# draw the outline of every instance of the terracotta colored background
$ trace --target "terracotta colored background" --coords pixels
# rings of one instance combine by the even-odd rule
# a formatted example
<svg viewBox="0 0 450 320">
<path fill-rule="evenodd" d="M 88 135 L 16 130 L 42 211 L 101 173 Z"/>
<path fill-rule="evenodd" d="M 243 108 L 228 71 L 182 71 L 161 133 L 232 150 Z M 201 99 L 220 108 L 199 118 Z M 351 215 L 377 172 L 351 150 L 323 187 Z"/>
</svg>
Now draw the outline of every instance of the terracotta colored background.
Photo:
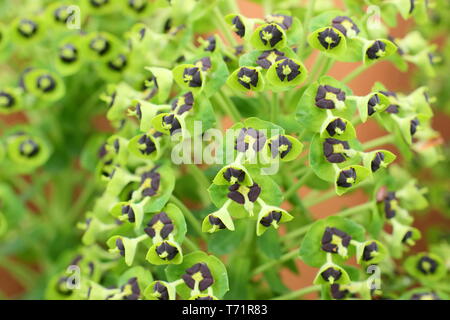
<svg viewBox="0 0 450 320">
<path fill-rule="evenodd" d="M 407 73 L 400 72 L 388 62 L 379 62 L 376 67 L 368 70 L 355 79 L 349 84 L 356 95 L 366 95 L 376 81 L 381 81 L 389 90 L 407 92 L 412 91 L 413 87 L 409 80 L 410 74 L 415 70 L 412 66 Z M 322 218 L 337 212 L 342 208 L 357 205 L 365 202 L 368 197 L 360 190 L 348 195 L 334 198 L 312 207 L 312 212 L 315 218 Z M 283 280 L 286 285 L 293 290 L 310 285 L 317 271 L 298 260 L 297 263 L 300 270 L 300 275 L 296 275 L 287 270 L 282 271 Z M 436 211 L 432 211 L 424 216 L 416 217 L 415 226 L 422 230 L 426 230 L 431 225 L 439 224 L 446 225 L 450 230 L 450 220 L 446 219 Z M 0 291 L 8 297 L 14 297 L 23 292 L 23 288 L 0 268 Z M 374 121 L 370 121 L 357 127 L 358 138 L 363 142 L 373 139 L 386 133 Z M 433 127 L 440 132 L 447 143 L 450 139 L 449 116 L 439 113 L 433 118 Z M 242 0 L 238 2 L 242 13 L 249 17 L 263 17 L 263 10 L 258 4 Z M 336 63 L 328 74 L 340 80 L 359 64 L 353 63 Z M 403 36 L 412 25 L 407 21 L 400 21 L 399 26 L 391 32 L 395 36 Z M 22 116 L 8 116 L 6 119 L 10 124 L 23 121 Z M 414 250 L 426 250 L 426 243 L 422 241 L 415 246 Z M 305 62 L 308 69 L 314 64 L 315 54 Z M 303 188 L 299 191 L 302 196 L 308 193 L 307 189 Z M 398 154 L 393 146 L 383 146 Z M 314 299 L 316 294 L 310 294 L 306 298 Z M 340 1 L 336 1 L 336 5 L 341 5 Z"/>
</svg>

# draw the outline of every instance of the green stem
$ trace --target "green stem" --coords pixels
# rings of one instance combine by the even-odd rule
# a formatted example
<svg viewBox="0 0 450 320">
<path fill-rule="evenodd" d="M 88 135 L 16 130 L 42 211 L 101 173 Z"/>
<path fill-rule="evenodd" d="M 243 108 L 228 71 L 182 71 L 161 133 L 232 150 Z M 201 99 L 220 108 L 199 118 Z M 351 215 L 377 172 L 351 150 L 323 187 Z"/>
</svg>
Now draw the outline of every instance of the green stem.
<svg viewBox="0 0 450 320">
<path fill-rule="evenodd" d="M 177 207 L 178 206 L 183 213 L 186 219 L 187 219 L 198 234 L 203 240 L 207 240 L 205 235 L 202 231 L 200 223 L 191 211 L 184 205 L 182 201 L 177 198 L 176 196 L 172 195 L 170 199 L 170 201 L 174 203 Z"/>
<path fill-rule="evenodd" d="M 367 150 L 370 149 L 393 142 L 394 138 L 394 135 L 392 134 L 387 134 L 389 135 L 382 136 L 366 142 L 362 144 L 363 150 Z"/>
<path fill-rule="evenodd" d="M 227 103 L 223 97 L 220 93 L 217 93 L 214 97 L 215 100 L 220 106 L 226 115 L 228 115 L 232 118 L 234 122 L 239 122 L 240 120 L 240 114 L 238 114 L 234 107 L 234 104 Z"/>
<path fill-rule="evenodd" d="M 299 248 L 297 248 L 285 254 L 276 260 L 272 260 L 264 264 L 263 264 L 258 267 L 252 272 L 252 276 L 254 276 L 267 270 L 274 266 L 278 265 L 284 262 L 294 258 L 299 255 Z"/>
<path fill-rule="evenodd" d="M 277 114 L 280 112 L 278 102 L 278 93 L 274 92 L 272 92 L 272 101 L 270 105 L 270 121 L 274 123 L 276 122 Z"/>
<path fill-rule="evenodd" d="M 199 190 L 198 194 L 201 199 L 202 203 L 206 206 L 210 204 L 212 202 L 211 201 L 206 191 L 209 187 L 211 183 L 210 182 L 207 178 L 204 173 L 199 167 L 194 164 L 189 164 L 187 167 L 191 175 L 192 175 L 199 185 Z"/>
<path fill-rule="evenodd" d="M 372 208 L 373 204 L 370 202 L 363 204 L 345 209 L 334 215 L 336 216 L 345 217 L 358 213 L 363 212 L 371 208 Z M 283 236 L 282 238 L 284 241 L 289 240 L 295 238 L 304 234 L 308 231 L 312 224 L 313 223 L 311 223 L 289 233 Z"/>
<path fill-rule="evenodd" d="M 313 173 L 313 171 L 312 170 L 307 173 L 288 189 L 284 194 L 285 198 L 289 198 L 292 194 L 296 193 L 297 191 L 305 182 Z"/>
<path fill-rule="evenodd" d="M 187 247 L 192 251 L 196 251 L 200 250 L 199 246 L 191 240 L 190 241 L 189 237 L 185 237 L 185 240 L 184 238 L 183 244 Z"/>
<path fill-rule="evenodd" d="M 326 58 L 325 54 L 319 53 L 316 59 L 312 69 L 309 75 L 308 84 L 313 82 L 314 80 L 318 78 L 318 73 L 321 68 Z"/>
<path fill-rule="evenodd" d="M 321 287 L 320 285 L 315 285 L 307 287 L 294 291 L 293 291 L 284 295 L 282 295 L 272 299 L 273 300 L 291 300 L 297 298 L 298 298 L 309 293 L 318 291 L 322 288 Z"/>
<path fill-rule="evenodd" d="M 329 190 L 328 190 L 317 196 L 318 195 L 312 195 L 311 198 L 308 194 L 304 199 L 305 206 L 310 207 L 316 204 L 326 200 L 335 196 L 336 196 L 336 192 L 334 188 L 333 188 Z"/>
<path fill-rule="evenodd" d="M 217 24 L 217 28 L 222 31 L 223 34 L 227 40 L 229 44 L 233 46 L 233 47 L 237 45 L 237 41 L 236 40 L 233 36 L 229 27 L 226 23 L 222 14 L 218 6 L 214 6 L 216 7 L 213 10 L 214 18 L 214 22 Z"/>
<path fill-rule="evenodd" d="M 358 76 L 363 72 L 370 66 L 368 65 L 361 64 L 351 72 L 343 79 L 340 82 L 346 84 L 351 81 Z"/>
<path fill-rule="evenodd" d="M 302 53 L 304 48 L 306 47 L 307 41 L 306 41 L 308 34 L 308 32 L 310 21 L 313 15 L 314 11 L 315 4 L 315 0 L 309 0 L 308 3 L 307 11 L 306 12 L 303 27 L 304 25 L 304 37 L 302 42 L 300 48 L 299 52 Z"/>
</svg>

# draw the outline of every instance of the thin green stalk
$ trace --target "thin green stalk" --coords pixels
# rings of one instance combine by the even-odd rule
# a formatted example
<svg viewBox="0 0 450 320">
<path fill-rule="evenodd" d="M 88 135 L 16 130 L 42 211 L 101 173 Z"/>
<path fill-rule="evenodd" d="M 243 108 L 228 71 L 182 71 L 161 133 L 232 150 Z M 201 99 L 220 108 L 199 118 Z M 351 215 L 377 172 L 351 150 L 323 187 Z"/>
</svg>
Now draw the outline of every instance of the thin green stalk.
<svg viewBox="0 0 450 320">
<path fill-rule="evenodd" d="M 206 206 L 210 204 L 212 202 L 211 201 L 206 191 L 209 187 L 211 183 L 200 168 L 194 164 L 188 164 L 187 167 L 190 174 L 192 175 L 199 185 L 199 195 L 203 204 Z"/>
<path fill-rule="evenodd" d="M 220 106 L 226 115 L 228 115 L 232 118 L 234 122 L 239 122 L 240 120 L 240 114 L 237 113 L 235 109 L 233 104 L 227 103 L 223 97 L 220 93 L 217 93 L 213 98 Z"/>
<path fill-rule="evenodd" d="M 363 204 L 345 209 L 336 214 L 335 215 L 335 216 L 346 217 L 358 213 L 363 212 L 370 209 L 370 208 L 374 205 L 370 202 Z M 298 229 L 288 233 L 282 237 L 283 241 L 289 240 L 300 236 L 306 233 L 311 226 L 313 224 L 309 224 L 307 225 L 302 227 Z"/>
<path fill-rule="evenodd" d="M 336 192 L 334 188 L 330 189 L 331 190 L 326 191 L 319 195 L 313 194 L 308 194 L 304 199 L 305 206 L 310 207 L 316 204 L 326 200 L 335 196 L 336 196 Z"/>
<path fill-rule="evenodd" d="M 392 134 L 387 134 L 389 135 L 382 136 L 366 142 L 362 144 L 363 150 L 367 150 L 370 149 L 393 142 L 394 138 L 394 135 Z"/>
<path fill-rule="evenodd" d="M 267 270 L 273 267 L 298 256 L 299 252 L 299 248 L 294 249 L 294 250 L 287 253 L 283 255 L 278 259 L 276 260 L 272 260 L 259 266 L 252 272 L 252 276 L 254 276 Z"/>
<path fill-rule="evenodd" d="M 345 84 L 349 83 L 351 81 L 358 76 L 363 72 L 369 67 L 369 65 L 361 64 L 346 76 L 341 82 Z"/>
<path fill-rule="evenodd" d="M 272 101 L 270 105 L 270 121 L 274 123 L 276 122 L 277 114 L 281 111 L 279 110 L 278 97 L 278 93 L 274 92 L 272 92 Z"/>
<path fill-rule="evenodd" d="M 239 111 L 236 107 L 234 103 L 228 95 L 222 90 L 220 93 L 221 96 L 227 105 L 229 105 L 229 107 L 238 119 L 240 120 L 242 117 Z"/>
<path fill-rule="evenodd" d="M 199 246 L 191 240 L 190 241 L 189 237 L 185 237 L 185 240 L 184 238 L 183 244 L 187 247 L 192 251 L 196 251 L 200 250 Z"/>
<path fill-rule="evenodd" d="M 185 206 L 183 202 L 176 197 L 176 196 L 172 195 L 170 199 L 170 201 L 174 203 L 177 207 L 178 206 L 183 213 L 186 219 L 187 219 L 198 234 L 203 240 L 206 240 L 206 237 L 202 230 L 200 223 L 191 211 Z"/>
<path fill-rule="evenodd" d="M 315 61 L 312 69 L 309 75 L 308 83 L 312 83 L 316 78 L 317 80 L 319 70 L 321 69 L 326 58 L 325 54 L 319 53 Z"/>
<path fill-rule="evenodd" d="M 318 291 L 322 288 L 321 287 L 320 285 L 314 285 L 312 286 L 306 287 L 277 297 L 272 299 L 273 300 L 291 300 L 297 298 L 298 298 L 309 293 Z"/>
<path fill-rule="evenodd" d="M 308 3 L 307 11 L 306 12 L 304 21 L 303 25 L 304 27 L 304 35 L 303 42 L 301 43 L 299 52 L 302 53 L 304 48 L 305 48 L 307 43 L 306 41 L 308 34 L 308 32 L 310 21 L 314 13 L 315 4 L 315 0 L 309 0 Z"/>
<path fill-rule="evenodd" d="M 284 198 L 288 198 L 293 194 L 297 192 L 297 191 L 306 181 L 313 173 L 313 171 L 312 170 L 305 174 L 304 174 L 302 178 L 301 178 L 286 191 L 284 195 L 286 197 Z"/>
<path fill-rule="evenodd" d="M 222 14 L 218 6 L 215 6 L 213 10 L 214 17 L 214 21 L 217 25 L 217 27 L 223 34 L 227 40 L 229 44 L 233 46 L 233 47 L 237 45 L 237 41 L 236 40 L 233 36 L 229 27 L 226 23 Z"/>
</svg>

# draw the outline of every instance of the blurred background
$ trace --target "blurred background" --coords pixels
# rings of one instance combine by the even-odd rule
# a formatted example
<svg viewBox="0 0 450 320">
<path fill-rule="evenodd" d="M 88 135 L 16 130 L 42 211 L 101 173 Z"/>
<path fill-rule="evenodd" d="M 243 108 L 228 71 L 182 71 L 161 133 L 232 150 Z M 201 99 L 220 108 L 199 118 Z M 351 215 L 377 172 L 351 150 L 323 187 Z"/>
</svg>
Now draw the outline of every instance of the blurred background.
<svg viewBox="0 0 450 320">
<path fill-rule="evenodd" d="M 380 81 L 391 91 L 409 93 L 420 85 L 420 74 L 415 66 L 410 65 L 407 72 L 401 72 L 389 62 L 379 62 L 377 66 L 366 71 L 352 81 L 349 85 L 356 95 L 364 95 L 368 93 L 375 82 Z M 17 257 L 9 255 L 1 257 L 0 272 L 0 297 L 11 298 L 20 298 L 28 289 L 17 278 L 23 276 L 34 276 L 40 272 L 40 265 L 30 264 Z M 430 85 L 432 93 L 439 99 L 434 103 L 435 113 L 433 120 L 433 128 L 441 133 L 442 143 L 448 151 L 450 136 L 450 120 L 447 96 L 450 90 L 444 90 L 449 86 L 448 67 L 448 62 L 444 61 L 442 69 Z M 425 213 L 419 213 L 415 215 L 414 226 L 422 231 L 424 236 L 412 250 L 417 252 L 427 250 L 426 238 L 433 237 L 434 230 L 450 238 L 450 216 L 442 210 L 432 207 Z M 315 218 L 322 218 L 337 212 L 344 207 L 348 207 L 364 203 L 368 197 L 360 190 L 350 194 L 332 198 L 312 207 L 312 212 Z M 297 260 L 300 270 L 300 274 L 293 274 L 287 269 L 283 271 L 283 281 L 287 287 L 293 290 L 310 285 L 318 270 L 308 266 Z M 364 142 L 385 134 L 384 130 L 378 126 L 376 122 L 370 120 L 364 124 L 357 127 L 357 134 L 360 141 Z M 261 5 L 250 1 L 240 0 L 239 7 L 244 15 L 250 17 L 263 17 L 263 10 Z M 359 64 L 349 63 L 335 63 L 329 74 L 337 79 L 341 79 Z M 398 15 L 398 27 L 392 29 L 391 34 L 395 37 L 402 37 L 415 27 L 412 21 L 405 21 Z M 449 29 L 439 34 L 430 35 L 432 42 L 437 44 L 439 53 L 448 51 L 448 35 Z M 0 116 L 0 120 L 7 125 L 17 124 L 26 121 L 26 117 L 20 113 Z M 420 180 L 435 179 L 430 168 L 416 173 Z M 109 130 L 105 122 L 100 116 L 93 124 L 105 130 Z M 15 275 L 5 270 L 5 264 L 11 263 L 17 266 Z M 314 62 L 314 54 L 306 63 L 307 68 L 311 67 Z M 387 144 L 384 148 L 399 154 L 395 147 Z M 303 188 L 299 191 L 302 196 L 308 193 L 307 188 Z M 0 76 L 7 66 L 0 64 Z M 335 1 L 336 7 L 342 7 L 342 1 Z M 4 252 L 0 238 L 0 255 L 4 254 Z M 316 298 L 314 293 L 307 296 L 307 298 Z M 18 268 L 25 264 L 27 268 Z M 450 190 L 448 179 L 446 183 Z M 34 210 L 31 203 L 30 210 Z M 29 270 L 30 274 L 24 274 Z M 402 161 L 400 157 L 397 161 Z"/>
</svg>

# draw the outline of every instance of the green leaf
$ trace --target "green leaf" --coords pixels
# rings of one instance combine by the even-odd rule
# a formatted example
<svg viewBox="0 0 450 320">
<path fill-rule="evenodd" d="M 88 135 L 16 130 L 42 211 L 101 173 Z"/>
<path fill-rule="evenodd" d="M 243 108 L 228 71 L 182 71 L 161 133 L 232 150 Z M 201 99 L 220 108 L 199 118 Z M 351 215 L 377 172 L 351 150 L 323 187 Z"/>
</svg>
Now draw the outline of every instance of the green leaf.
<svg viewBox="0 0 450 320">
<path fill-rule="evenodd" d="M 236 221 L 235 226 L 235 232 L 227 230 L 215 233 L 208 237 L 208 251 L 216 255 L 220 255 L 227 254 L 231 253 L 238 248 L 242 241 L 245 235 L 246 226 L 249 221 Z"/>
<path fill-rule="evenodd" d="M 265 256 L 271 259 L 279 259 L 282 255 L 282 250 L 280 241 L 280 237 L 277 231 L 273 229 L 270 229 L 262 235 L 263 236 L 258 237 L 256 241 L 259 249 Z"/>
</svg>

